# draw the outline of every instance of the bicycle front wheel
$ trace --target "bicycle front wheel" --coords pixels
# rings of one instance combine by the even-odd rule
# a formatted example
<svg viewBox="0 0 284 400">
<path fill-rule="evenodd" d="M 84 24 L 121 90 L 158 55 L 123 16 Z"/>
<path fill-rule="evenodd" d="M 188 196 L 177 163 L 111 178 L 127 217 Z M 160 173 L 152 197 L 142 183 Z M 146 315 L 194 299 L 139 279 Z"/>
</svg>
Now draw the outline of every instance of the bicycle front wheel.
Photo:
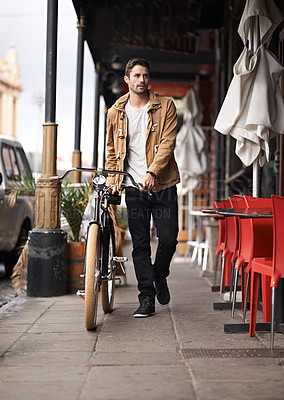
<svg viewBox="0 0 284 400">
<path fill-rule="evenodd" d="M 86 255 L 85 260 L 86 264 L 85 273 L 85 323 L 86 329 L 90 330 L 95 328 L 96 324 L 98 301 L 98 296 L 100 280 L 99 262 L 100 254 L 100 229 L 98 225 L 94 223 L 90 225 L 88 233 L 86 248 Z"/>
<path fill-rule="evenodd" d="M 103 253 L 103 258 L 102 256 L 103 264 L 102 271 L 104 272 L 104 276 L 102 280 L 101 286 L 102 306 L 104 312 L 107 313 L 111 312 L 113 310 L 115 289 L 115 263 L 113 260 L 115 253 L 115 241 L 113 228 L 111 222 L 109 229 L 106 229 L 103 236 L 103 247 L 102 245 Z"/>
</svg>

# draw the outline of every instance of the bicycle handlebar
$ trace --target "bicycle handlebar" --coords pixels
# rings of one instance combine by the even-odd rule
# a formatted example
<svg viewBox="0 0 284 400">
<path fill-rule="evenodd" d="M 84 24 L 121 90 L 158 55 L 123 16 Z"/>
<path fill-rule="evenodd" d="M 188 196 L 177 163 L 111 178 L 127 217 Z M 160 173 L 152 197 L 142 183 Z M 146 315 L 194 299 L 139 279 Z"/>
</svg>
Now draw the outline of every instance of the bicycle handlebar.
<svg viewBox="0 0 284 400">
<path fill-rule="evenodd" d="M 140 184 L 136 182 L 132 176 L 132 175 L 127 172 L 123 171 L 110 170 L 106 170 L 99 168 L 90 168 L 78 167 L 74 167 L 64 172 L 64 174 L 60 176 L 52 176 L 49 178 L 51 182 L 54 181 L 61 181 L 72 172 L 76 171 L 87 172 L 95 172 L 99 174 L 100 175 L 104 173 L 128 176 L 130 179 L 133 185 L 141 191 L 143 191 L 143 189 Z"/>
</svg>

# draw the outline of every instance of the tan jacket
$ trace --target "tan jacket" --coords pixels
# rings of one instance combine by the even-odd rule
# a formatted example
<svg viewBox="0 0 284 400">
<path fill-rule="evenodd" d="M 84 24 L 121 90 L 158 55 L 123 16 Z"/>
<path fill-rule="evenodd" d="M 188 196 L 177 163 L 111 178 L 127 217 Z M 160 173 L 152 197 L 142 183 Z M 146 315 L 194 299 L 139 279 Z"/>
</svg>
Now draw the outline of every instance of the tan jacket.
<svg viewBox="0 0 284 400">
<path fill-rule="evenodd" d="M 153 191 L 159 191 L 177 184 L 180 180 L 178 168 L 174 156 L 174 152 L 177 129 L 177 117 L 175 105 L 172 100 L 165 97 L 161 97 L 155 93 L 149 91 L 148 125 L 147 129 L 145 150 L 146 154 L 147 170 L 153 172 L 157 177 Z M 125 113 L 125 106 L 129 98 L 129 92 L 118 99 L 108 112 L 108 127 L 107 150 L 107 156 L 106 169 L 124 171 L 124 160 L 126 155 L 127 117 Z M 120 185 L 123 175 L 112 175 L 108 177 L 108 184 L 116 184 Z"/>
</svg>

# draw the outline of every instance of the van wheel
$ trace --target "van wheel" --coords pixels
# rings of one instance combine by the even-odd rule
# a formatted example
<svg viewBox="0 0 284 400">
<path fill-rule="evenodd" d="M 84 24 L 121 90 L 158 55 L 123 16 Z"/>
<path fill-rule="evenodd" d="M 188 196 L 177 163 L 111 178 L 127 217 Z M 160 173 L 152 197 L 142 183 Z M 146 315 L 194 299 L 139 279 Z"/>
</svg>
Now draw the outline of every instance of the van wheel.
<svg viewBox="0 0 284 400">
<path fill-rule="evenodd" d="M 28 229 L 26 226 L 22 226 L 18 240 L 16 245 L 14 249 L 10 252 L 6 252 L 4 256 L 4 263 L 6 275 L 9 277 L 13 274 L 13 269 L 18 260 L 21 253 L 22 248 L 25 244 L 28 238 Z"/>
</svg>

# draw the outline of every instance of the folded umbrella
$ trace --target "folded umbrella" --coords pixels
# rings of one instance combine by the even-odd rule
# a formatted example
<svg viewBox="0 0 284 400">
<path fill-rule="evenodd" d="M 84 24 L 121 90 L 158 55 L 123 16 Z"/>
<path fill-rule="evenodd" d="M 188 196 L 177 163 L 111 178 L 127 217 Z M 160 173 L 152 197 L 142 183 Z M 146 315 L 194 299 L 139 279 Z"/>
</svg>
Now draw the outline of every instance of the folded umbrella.
<svg viewBox="0 0 284 400">
<path fill-rule="evenodd" d="M 200 176 L 204 174 L 207 171 L 208 165 L 207 157 L 205 149 L 205 135 L 201 127 L 202 113 L 200 101 L 194 89 L 190 89 L 184 98 L 182 106 L 184 123 L 178 133 L 176 143 L 175 155 L 179 168 L 181 176 L 182 187 L 192 190 L 198 185 Z"/>
<path fill-rule="evenodd" d="M 236 139 L 236 153 L 245 166 L 250 166 L 257 158 L 261 166 L 270 159 L 269 140 L 279 134 L 284 134 L 284 101 L 278 84 L 280 76 L 284 69 L 273 54 L 267 48 L 274 30 L 283 20 L 283 16 L 273 1 L 265 2 L 260 0 L 247 1 L 240 23 L 238 31 L 245 45 L 252 40 L 252 28 L 253 17 L 259 16 L 259 34 L 260 44 L 252 56 L 249 49 L 245 47 L 234 66 L 234 76 L 216 121 L 214 128 L 223 134 L 230 135 Z"/>
</svg>

